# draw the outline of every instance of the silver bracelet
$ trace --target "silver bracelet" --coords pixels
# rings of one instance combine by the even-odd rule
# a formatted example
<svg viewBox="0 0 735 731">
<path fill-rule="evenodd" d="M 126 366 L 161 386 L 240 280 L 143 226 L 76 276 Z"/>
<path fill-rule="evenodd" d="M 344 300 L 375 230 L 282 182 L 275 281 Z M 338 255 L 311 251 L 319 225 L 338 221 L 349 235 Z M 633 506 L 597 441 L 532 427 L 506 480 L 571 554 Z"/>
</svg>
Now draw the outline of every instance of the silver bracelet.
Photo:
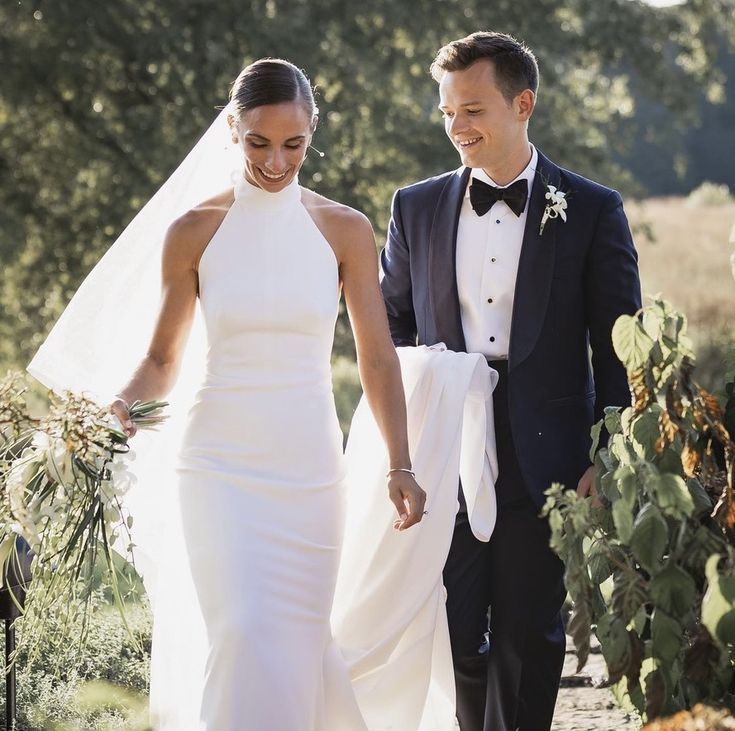
<svg viewBox="0 0 735 731">
<path fill-rule="evenodd" d="M 397 472 L 402 472 L 410 474 L 413 477 L 415 477 L 415 472 L 412 470 L 408 468 L 392 468 L 386 473 L 386 477 L 389 477 L 392 473 Z"/>
</svg>

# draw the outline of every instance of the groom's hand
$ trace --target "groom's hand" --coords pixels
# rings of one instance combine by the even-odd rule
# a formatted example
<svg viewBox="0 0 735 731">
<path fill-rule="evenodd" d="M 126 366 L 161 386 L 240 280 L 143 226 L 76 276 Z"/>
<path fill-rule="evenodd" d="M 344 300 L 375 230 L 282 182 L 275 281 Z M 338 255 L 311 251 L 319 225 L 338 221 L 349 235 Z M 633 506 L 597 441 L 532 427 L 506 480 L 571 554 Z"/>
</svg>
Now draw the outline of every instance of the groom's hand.
<svg viewBox="0 0 735 731">
<path fill-rule="evenodd" d="M 592 496 L 592 508 L 600 508 L 602 504 L 597 493 L 595 477 L 595 469 L 594 465 L 590 465 L 579 480 L 577 488 L 577 495 L 584 498 L 585 497 Z"/>
<path fill-rule="evenodd" d="M 389 475 L 388 484 L 389 496 L 399 514 L 399 519 L 394 522 L 394 528 L 401 531 L 409 528 L 422 520 L 426 501 L 426 493 L 417 483 L 412 475 L 406 472 L 394 472 Z"/>
</svg>

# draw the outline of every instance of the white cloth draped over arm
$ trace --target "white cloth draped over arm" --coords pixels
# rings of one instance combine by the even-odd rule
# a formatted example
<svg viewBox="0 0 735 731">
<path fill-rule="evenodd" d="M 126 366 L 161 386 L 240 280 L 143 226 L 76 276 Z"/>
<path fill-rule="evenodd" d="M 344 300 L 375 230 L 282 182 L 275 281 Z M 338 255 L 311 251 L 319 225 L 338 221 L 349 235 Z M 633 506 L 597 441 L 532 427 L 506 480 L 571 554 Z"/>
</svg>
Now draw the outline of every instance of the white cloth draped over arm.
<svg viewBox="0 0 735 731">
<path fill-rule="evenodd" d="M 446 616 L 442 571 L 449 551 L 458 507 L 458 476 L 462 482 L 473 532 L 480 540 L 489 540 L 496 517 L 494 482 L 497 472 L 497 459 L 486 429 L 492 422 L 492 391 L 498 377 L 480 354 L 454 353 L 441 346 L 398 348 L 406 394 L 410 449 L 418 483 L 427 491 L 427 514 L 420 524 L 402 533 L 394 530 L 395 511 L 386 494 L 387 453 L 378 429 L 364 398 L 354 416 L 347 448 L 347 505 L 345 536 L 332 619 L 334 636 L 347 665 L 361 711 L 371 731 L 403 730 L 446 731 L 454 728 L 455 692 Z"/>
</svg>

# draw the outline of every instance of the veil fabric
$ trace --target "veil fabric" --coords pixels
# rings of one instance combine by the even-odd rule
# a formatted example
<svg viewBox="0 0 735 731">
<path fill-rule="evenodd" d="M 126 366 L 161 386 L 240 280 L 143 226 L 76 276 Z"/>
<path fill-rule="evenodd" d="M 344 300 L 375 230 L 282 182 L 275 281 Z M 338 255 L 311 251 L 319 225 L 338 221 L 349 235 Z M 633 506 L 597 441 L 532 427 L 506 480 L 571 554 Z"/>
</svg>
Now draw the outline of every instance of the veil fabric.
<svg viewBox="0 0 735 731">
<path fill-rule="evenodd" d="M 161 298 L 161 256 L 166 230 L 173 220 L 204 200 L 226 189 L 240 173 L 242 166 L 238 147 L 232 143 L 227 124 L 229 108 L 225 107 L 174 172 L 128 225 L 85 279 L 28 366 L 28 372 L 50 389 L 86 394 L 104 405 L 126 384 L 148 348 Z M 132 471 L 137 483 L 126 498 L 128 508 L 136 519 L 133 530 L 136 562 L 143 575 L 149 595 L 153 596 L 153 569 L 150 558 L 157 556 L 162 541 L 161 522 L 169 508 L 167 470 L 172 464 L 183 426 L 183 421 L 204 373 L 207 345 L 199 303 L 176 384 L 167 398 L 170 402 L 168 421 L 159 433 L 139 432 L 131 443 L 138 458 Z"/>
<path fill-rule="evenodd" d="M 161 297 L 161 257 L 165 232 L 173 220 L 201 202 L 225 190 L 243 171 L 239 148 L 231 142 L 225 107 L 169 178 L 127 226 L 83 282 L 26 369 L 49 389 L 85 394 L 106 405 L 127 382 L 149 347 Z M 207 344 L 199 302 L 177 381 L 167 398 L 169 419 L 158 432 L 139 431 L 131 443 L 135 456 L 128 468 L 134 484 L 125 496 L 125 507 L 134 520 L 131 530 L 135 567 L 141 575 L 155 614 L 151 701 L 153 719 L 172 697 L 178 699 L 183 717 L 191 718 L 200 677 L 190 671 L 206 651 L 206 638 L 193 582 L 183 559 L 185 551 L 174 484 L 175 464 L 186 416 L 205 371 Z M 156 667 L 165 659 L 166 667 Z"/>
<path fill-rule="evenodd" d="M 237 146 L 231 143 L 226 118 L 229 111 L 225 107 L 175 171 L 133 219 L 86 278 L 28 366 L 30 373 L 54 390 L 84 392 L 102 400 L 110 399 L 125 383 L 144 354 L 152 332 L 161 294 L 160 261 L 165 232 L 173 220 L 205 199 L 223 191 L 242 167 Z M 203 353 L 202 340 L 192 336 L 190 345 L 199 345 L 198 356 Z M 188 366 L 181 375 L 188 376 Z M 185 360 L 187 367 L 192 359 Z"/>
</svg>

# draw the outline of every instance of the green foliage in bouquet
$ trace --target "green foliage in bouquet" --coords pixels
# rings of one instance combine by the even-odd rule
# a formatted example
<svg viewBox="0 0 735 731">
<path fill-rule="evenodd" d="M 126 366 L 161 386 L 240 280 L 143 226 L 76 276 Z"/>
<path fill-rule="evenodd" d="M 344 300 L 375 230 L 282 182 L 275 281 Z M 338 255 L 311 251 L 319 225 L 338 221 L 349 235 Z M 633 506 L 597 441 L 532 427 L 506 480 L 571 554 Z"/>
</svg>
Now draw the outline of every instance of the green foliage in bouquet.
<svg viewBox="0 0 735 731">
<path fill-rule="evenodd" d="M 580 670 L 586 662 L 593 630 L 599 640 L 616 696 L 648 720 L 705 702 L 733 707 L 735 703 L 733 675 L 735 656 L 735 503 L 733 492 L 735 445 L 723 421 L 725 414 L 717 400 L 693 381 L 694 358 L 686 330 L 686 319 L 660 299 L 643 309 L 642 317 L 622 316 L 611 333 L 617 355 L 626 366 L 633 403 L 625 409 L 607 408 L 604 420 L 594 426 L 591 456 L 595 464 L 599 505 L 557 484 L 550 488 L 544 510 L 552 529 L 551 545 L 565 562 L 565 582 L 574 605 L 567 629 L 574 639 Z M 603 427 L 610 436 L 606 446 L 598 448 Z"/>
<path fill-rule="evenodd" d="M 33 418 L 24 400 L 25 387 L 21 376 L 11 374 L 0 383 L 0 582 L 8 575 L 8 568 L 19 562 L 18 537 L 22 538 L 32 551 L 32 577 L 23 606 L 18 603 L 24 615 L 19 650 L 33 647 L 48 628 L 49 615 L 62 616 L 65 620 L 57 625 L 64 633 L 81 618 L 81 632 L 75 633 L 77 639 L 84 644 L 92 593 L 99 583 L 97 575 L 100 564 L 105 568 L 104 582 L 126 622 L 124 581 L 131 586 L 124 562 L 116 560 L 114 550 L 133 561 L 133 546 L 130 536 L 132 517 L 125 510 L 123 498 L 132 482 L 125 460 L 129 453 L 128 437 L 112 422 L 110 413 L 88 398 L 68 393 L 61 396 L 51 394 L 48 412 L 41 418 Z M 162 402 L 134 403 L 129 413 L 139 428 L 155 428 L 161 421 Z"/>
</svg>

